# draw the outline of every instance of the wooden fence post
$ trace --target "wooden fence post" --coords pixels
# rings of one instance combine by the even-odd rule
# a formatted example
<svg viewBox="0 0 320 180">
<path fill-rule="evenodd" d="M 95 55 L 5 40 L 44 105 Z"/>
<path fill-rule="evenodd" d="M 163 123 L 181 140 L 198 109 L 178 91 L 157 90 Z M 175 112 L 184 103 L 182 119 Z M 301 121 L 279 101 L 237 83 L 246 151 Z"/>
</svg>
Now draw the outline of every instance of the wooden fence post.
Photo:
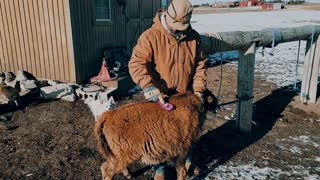
<svg viewBox="0 0 320 180">
<path fill-rule="evenodd" d="M 256 43 L 252 43 L 251 47 L 247 50 L 246 51 L 240 50 L 239 49 L 238 71 L 237 94 L 238 99 L 240 100 L 237 107 L 237 127 L 241 130 L 239 131 L 247 132 L 251 132 L 252 124 L 253 102 L 253 95 L 254 73 L 255 58 L 256 48 Z"/>
<path fill-rule="evenodd" d="M 312 103 L 316 103 L 317 97 L 317 93 L 318 77 L 320 65 L 320 38 L 315 37 L 313 43 L 311 39 L 310 38 L 307 42 L 306 51 L 303 74 L 301 90 L 300 97 L 302 103 L 306 103 L 308 102 Z"/>
</svg>

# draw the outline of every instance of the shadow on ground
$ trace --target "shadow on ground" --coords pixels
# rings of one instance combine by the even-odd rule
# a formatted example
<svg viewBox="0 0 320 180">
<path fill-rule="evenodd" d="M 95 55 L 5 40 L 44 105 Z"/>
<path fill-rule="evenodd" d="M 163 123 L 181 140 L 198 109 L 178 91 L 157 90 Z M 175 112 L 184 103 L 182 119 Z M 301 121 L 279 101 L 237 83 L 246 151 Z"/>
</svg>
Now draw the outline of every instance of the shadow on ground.
<svg viewBox="0 0 320 180">
<path fill-rule="evenodd" d="M 297 94 L 296 92 L 292 91 L 287 91 L 288 89 L 292 89 L 292 85 L 275 90 L 269 95 L 261 99 L 254 103 L 254 108 L 253 119 L 256 124 L 252 127 L 252 132 L 248 134 L 239 132 L 236 128 L 236 124 L 235 121 L 231 121 L 227 122 L 221 126 L 205 134 L 196 142 L 192 151 L 193 162 L 201 168 L 205 170 L 201 177 L 205 177 L 208 173 L 213 171 L 217 167 L 223 164 L 230 159 L 236 154 L 252 144 L 253 144 L 266 135 L 273 127 L 278 118 L 280 118 L 282 113 L 287 106 Z M 210 169 L 204 169 L 208 167 Z"/>
<path fill-rule="evenodd" d="M 253 121 L 257 124 L 253 126 L 251 133 L 242 133 L 237 130 L 235 121 L 229 121 L 216 129 L 212 130 L 200 137 L 191 150 L 192 161 L 204 171 L 197 179 L 201 179 L 205 177 L 217 167 L 223 164 L 233 157 L 236 154 L 262 138 L 272 129 L 278 118 L 282 117 L 282 113 L 288 105 L 297 94 L 298 92 L 292 91 L 293 85 L 283 87 L 275 90 L 269 95 L 259 100 L 254 103 Z M 166 179 L 175 179 L 176 177 L 175 171 L 173 167 L 166 169 Z M 144 170 L 139 170 L 134 173 L 134 177 L 137 177 L 145 172 Z M 145 169 L 146 171 L 150 169 L 150 167 Z"/>
</svg>

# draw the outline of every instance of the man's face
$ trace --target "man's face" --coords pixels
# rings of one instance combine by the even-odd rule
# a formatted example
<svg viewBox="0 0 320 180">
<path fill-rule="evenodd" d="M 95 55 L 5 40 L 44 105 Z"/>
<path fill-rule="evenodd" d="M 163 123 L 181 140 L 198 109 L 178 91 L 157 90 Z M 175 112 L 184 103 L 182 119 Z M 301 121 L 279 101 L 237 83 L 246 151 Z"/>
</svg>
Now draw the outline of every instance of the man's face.
<svg viewBox="0 0 320 180">
<path fill-rule="evenodd" d="M 184 30 L 179 30 L 172 27 L 168 24 L 167 25 L 168 27 L 171 32 L 177 34 L 186 34 L 190 27 L 190 25 Z"/>
</svg>

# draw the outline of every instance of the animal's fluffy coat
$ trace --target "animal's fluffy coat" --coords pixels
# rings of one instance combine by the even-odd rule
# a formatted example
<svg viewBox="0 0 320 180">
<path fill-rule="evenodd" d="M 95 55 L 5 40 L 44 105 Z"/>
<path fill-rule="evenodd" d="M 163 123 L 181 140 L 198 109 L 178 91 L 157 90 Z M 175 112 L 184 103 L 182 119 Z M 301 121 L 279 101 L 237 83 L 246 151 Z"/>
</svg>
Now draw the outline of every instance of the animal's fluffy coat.
<svg viewBox="0 0 320 180">
<path fill-rule="evenodd" d="M 95 133 L 98 143 L 98 150 L 107 161 L 101 167 L 102 172 L 104 179 L 111 179 L 115 173 L 125 170 L 128 165 L 136 160 L 140 160 L 147 164 L 157 164 L 175 158 L 184 157 L 188 151 L 191 144 L 198 134 L 199 130 L 199 122 L 201 111 L 201 100 L 196 96 L 191 93 L 186 95 L 178 95 L 171 98 L 170 103 L 174 104 L 176 108 L 172 111 L 167 111 L 163 109 L 156 103 L 146 102 L 133 104 L 118 108 L 118 109 L 105 112 L 99 118 L 95 127 Z"/>
</svg>

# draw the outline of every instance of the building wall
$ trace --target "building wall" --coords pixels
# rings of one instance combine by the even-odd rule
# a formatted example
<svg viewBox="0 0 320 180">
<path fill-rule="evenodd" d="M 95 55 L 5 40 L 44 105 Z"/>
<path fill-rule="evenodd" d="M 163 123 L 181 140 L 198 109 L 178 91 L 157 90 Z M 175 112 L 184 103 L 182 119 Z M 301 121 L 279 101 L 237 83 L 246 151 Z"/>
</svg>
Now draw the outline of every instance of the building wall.
<svg viewBox="0 0 320 180">
<path fill-rule="evenodd" d="M 240 7 L 247 7 L 248 5 L 248 1 L 240 1 L 239 4 Z"/>
<path fill-rule="evenodd" d="M 74 61 L 73 57 L 72 40 L 69 6 L 69 0 L 0 0 L 0 72 L 7 71 L 17 72 L 17 70 L 25 70 L 35 75 L 36 77 L 46 79 L 55 79 L 71 81 L 75 81 Z"/>
<path fill-rule="evenodd" d="M 0 72 L 5 71 L 11 71 L 24 70 L 29 72 L 42 79 L 53 79 L 74 82 L 81 82 L 99 73 L 101 62 L 101 57 L 104 49 L 114 47 L 122 47 L 127 48 L 129 52 L 135 44 L 137 39 L 142 32 L 152 24 L 152 19 L 157 9 L 161 8 L 161 0 L 137 0 L 127 1 L 126 15 L 121 11 L 121 7 L 116 0 L 112 0 L 112 23 L 97 23 L 95 20 L 95 0 L 0 0 Z"/>
<path fill-rule="evenodd" d="M 271 4 L 265 3 L 264 5 L 263 3 L 262 9 L 265 10 L 273 10 L 273 4 Z"/>
<path fill-rule="evenodd" d="M 112 22 L 108 23 L 99 23 L 95 22 L 95 0 L 70 0 L 70 4 L 73 38 L 75 57 L 76 76 L 79 83 L 93 76 L 97 75 L 100 69 L 102 60 L 101 58 L 104 49 L 115 47 L 123 47 L 128 49 L 129 53 L 135 44 L 137 39 L 142 32 L 151 26 L 153 17 L 157 9 L 161 9 L 161 0 L 133 0 L 127 1 L 126 11 L 125 15 L 116 0 L 111 0 L 112 14 Z"/>
<path fill-rule="evenodd" d="M 122 13 L 121 8 L 117 3 L 116 0 L 112 0 L 111 3 L 112 15 L 111 13 L 112 22 L 99 23 L 95 21 L 95 0 L 70 0 L 71 19 L 72 23 L 73 41 L 74 46 L 75 58 L 76 77 L 78 82 L 82 82 L 92 76 L 98 74 L 101 66 L 102 58 L 101 60 L 102 54 L 104 49 L 114 47 L 126 47 L 126 22 L 125 15 Z"/>
<path fill-rule="evenodd" d="M 273 10 L 281 10 L 282 4 L 283 3 L 274 3 L 273 6 Z"/>
</svg>

